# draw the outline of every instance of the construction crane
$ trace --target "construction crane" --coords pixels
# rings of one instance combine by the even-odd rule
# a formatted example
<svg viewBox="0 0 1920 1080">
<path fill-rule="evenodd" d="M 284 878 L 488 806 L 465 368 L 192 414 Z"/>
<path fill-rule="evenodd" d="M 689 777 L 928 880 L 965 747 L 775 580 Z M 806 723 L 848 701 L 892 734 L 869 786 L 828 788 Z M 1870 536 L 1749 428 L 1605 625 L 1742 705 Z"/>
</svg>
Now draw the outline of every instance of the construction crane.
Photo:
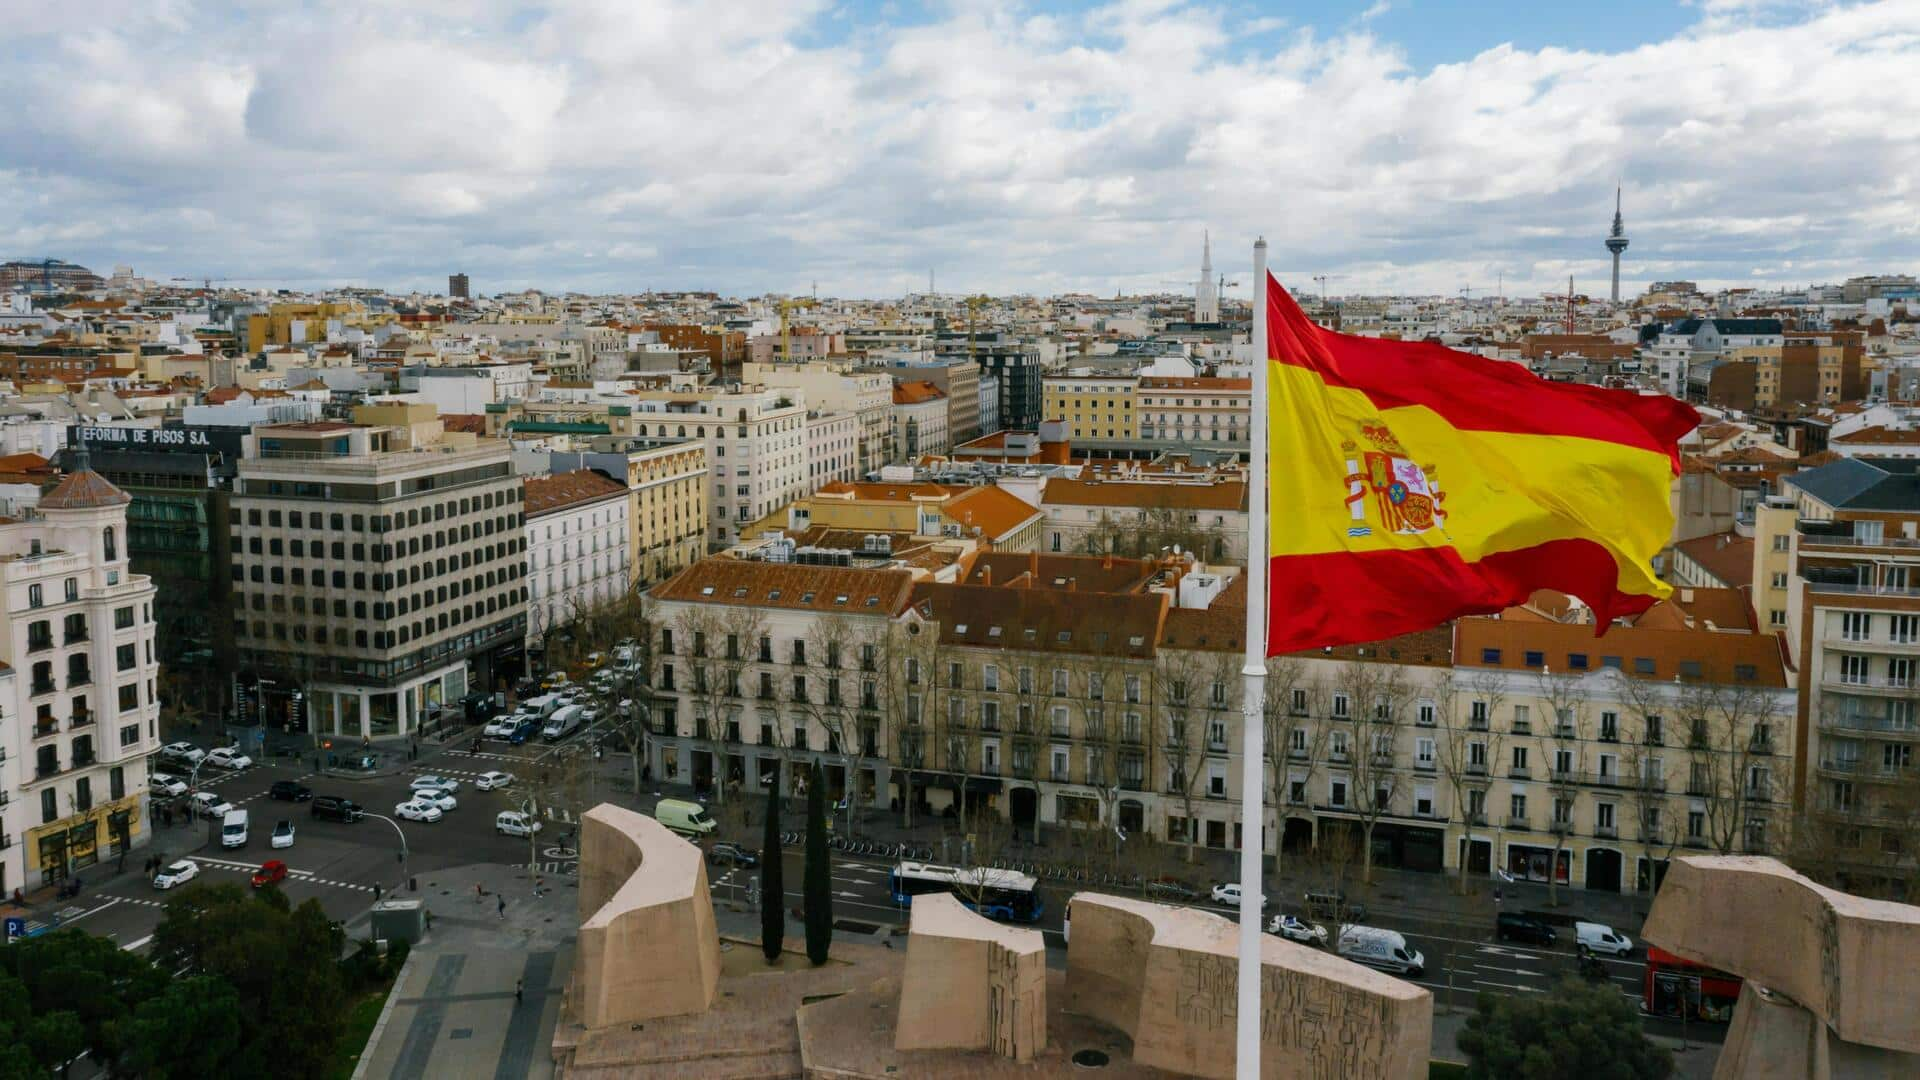
<svg viewBox="0 0 1920 1080">
<path fill-rule="evenodd" d="M 1345 275 L 1338 275 L 1319 274 L 1311 277 L 1319 286 L 1321 291 L 1321 298 L 1323 306 L 1327 303 L 1327 281 L 1341 279 Z"/>
<path fill-rule="evenodd" d="M 789 362 L 792 358 L 790 347 L 790 315 L 793 311 L 815 308 L 819 302 L 810 296 L 779 301 L 779 308 L 781 320 L 781 362 Z"/>
<path fill-rule="evenodd" d="M 964 301 L 967 312 L 968 340 L 968 358 L 971 363 L 974 359 L 976 334 L 976 312 L 992 302 L 992 298 L 982 294 L 968 296 Z"/>
<path fill-rule="evenodd" d="M 240 279 L 225 277 L 204 276 L 200 277 L 180 277 L 176 276 L 169 279 L 175 282 L 191 283 L 197 281 L 202 283 L 203 291 L 211 292 L 211 284 L 218 282 L 226 282 Z"/>
</svg>

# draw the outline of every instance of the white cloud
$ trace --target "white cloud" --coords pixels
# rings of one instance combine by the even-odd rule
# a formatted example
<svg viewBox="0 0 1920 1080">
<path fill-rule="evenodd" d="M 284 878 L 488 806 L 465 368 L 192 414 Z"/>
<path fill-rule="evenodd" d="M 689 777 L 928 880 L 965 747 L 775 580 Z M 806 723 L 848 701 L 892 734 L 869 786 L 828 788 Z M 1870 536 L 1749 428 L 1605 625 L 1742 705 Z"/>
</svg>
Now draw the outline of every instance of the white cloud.
<svg viewBox="0 0 1920 1080">
<path fill-rule="evenodd" d="M 1920 98 L 1920 11 L 1898 0 L 1850 5 L 1705 4 L 1698 24 L 1676 38 L 1619 53 L 1499 46 L 1422 71 L 1366 25 L 1329 37 L 1266 19 L 1253 39 L 1224 5 L 1124 0 L 1077 14 L 1039 14 L 1015 2 L 953 6 L 928 23 L 868 22 L 819 2 L 617 0 L 538 5 L 360 0 L 328 6 L 66 4 L 34 35 L 0 39 L 0 176 L 30 197 L 0 201 L 0 255 L 44 253 L 106 264 L 138 256 L 146 273 L 265 274 L 429 286 L 457 263 L 483 287 L 795 289 L 816 278 L 827 291 L 877 294 L 922 281 L 930 264 L 957 290 L 1143 289 L 1190 276 L 1201 228 L 1212 227 L 1218 261 L 1231 264 L 1256 232 L 1268 235 L 1283 270 L 1344 273 L 1343 287 L 1449 290 L 1505 272 L 1509 291 L 1557 287 L 1569 271 L 1598 281 L 1614 179 L 1627 183 L 1628 277 L 1740 278 L 1752 271 L 1805 275 L 1910 268 L 1920 142 L 1896 106 Z"/>
</svg>

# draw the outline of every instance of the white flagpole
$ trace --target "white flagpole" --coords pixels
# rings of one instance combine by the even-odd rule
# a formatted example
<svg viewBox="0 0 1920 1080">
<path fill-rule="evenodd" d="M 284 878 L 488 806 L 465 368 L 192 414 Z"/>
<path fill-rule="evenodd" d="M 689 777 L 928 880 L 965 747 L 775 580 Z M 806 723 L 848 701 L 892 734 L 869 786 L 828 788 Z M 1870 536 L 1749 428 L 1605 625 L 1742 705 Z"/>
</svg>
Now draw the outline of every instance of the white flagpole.
<svg viewBox="0 0 1920 1080">
<path fill-rule="evenodd" d="M 1267 428 L 1269 421 L 1267 315 L 1267 245 L 1262 237 L 1254 246 L 1254 278 L 1251 341 L 1253 357 L 1248 504 L 1246 657 L 1243 669 L 1243 706 L 1241 878 L 1236 1036 L 1238 1080 L 1257 1080 L 1261 1075 L 1261 1009 L 1264 783 L 1264 689 L 1266 669 L 1268 583 Z"/>
</svg>

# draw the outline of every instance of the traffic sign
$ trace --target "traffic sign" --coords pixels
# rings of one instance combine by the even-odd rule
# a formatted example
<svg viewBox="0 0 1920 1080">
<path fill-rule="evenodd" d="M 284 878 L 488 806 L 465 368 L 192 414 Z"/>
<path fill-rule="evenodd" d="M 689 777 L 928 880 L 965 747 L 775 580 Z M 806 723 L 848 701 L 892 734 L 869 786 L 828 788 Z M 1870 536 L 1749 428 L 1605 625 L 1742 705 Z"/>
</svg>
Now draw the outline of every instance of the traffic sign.
<svg viewBox="0 0 1920 1080">
<path fill-rule="evenodd" d="M 5 940 L 8 945 L 26 936 L 26 920 L 22 917 L 13 916 L 5 918 Z"/>
</svg>

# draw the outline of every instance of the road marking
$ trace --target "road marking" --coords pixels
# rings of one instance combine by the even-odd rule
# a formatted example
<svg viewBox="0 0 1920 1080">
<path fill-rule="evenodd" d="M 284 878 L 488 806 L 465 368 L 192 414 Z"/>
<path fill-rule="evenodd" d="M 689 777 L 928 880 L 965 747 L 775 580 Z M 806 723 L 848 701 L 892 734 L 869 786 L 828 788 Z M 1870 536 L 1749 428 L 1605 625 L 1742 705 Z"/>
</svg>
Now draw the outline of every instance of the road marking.
<svg viewBox="0 0 1920 1080">
<path fill-rule="evenodd" d="M 1530 985 L 1522 985 L 1508 984 L 1475 979 L 1469 980 L 1477 985 L 1495 987 L 1510 990 L 1535 993 L 1544 992 L 1544 988 Z"/>
<path fill-rule="evenodd" d="M 126 951 L 136 950 L 152 941 L 154 935 L 153 934 L 122 945 L 121 948 Z"/>
</svg>

